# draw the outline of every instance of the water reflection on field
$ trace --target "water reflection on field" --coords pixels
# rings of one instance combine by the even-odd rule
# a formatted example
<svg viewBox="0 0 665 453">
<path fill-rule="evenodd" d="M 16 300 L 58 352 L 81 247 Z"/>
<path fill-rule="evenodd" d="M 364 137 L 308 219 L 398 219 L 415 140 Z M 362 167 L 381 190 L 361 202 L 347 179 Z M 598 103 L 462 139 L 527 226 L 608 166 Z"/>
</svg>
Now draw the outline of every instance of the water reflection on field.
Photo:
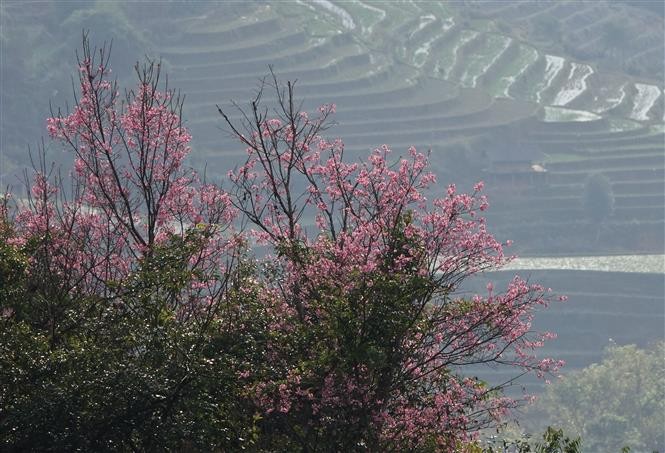
<svg viewBox="0 0 665 453">
<path fill-rule="evenodd" d="M 503 268 L 505 270 L 532 269 L 559 269 L 582 270 L 624 272 L 649 273 L 656 273 L 665 274 L 665 255 L 616 255 L 614 256 L 586 256 L 564 257 L 544 257 L 518 258 Z"/>
</svg>

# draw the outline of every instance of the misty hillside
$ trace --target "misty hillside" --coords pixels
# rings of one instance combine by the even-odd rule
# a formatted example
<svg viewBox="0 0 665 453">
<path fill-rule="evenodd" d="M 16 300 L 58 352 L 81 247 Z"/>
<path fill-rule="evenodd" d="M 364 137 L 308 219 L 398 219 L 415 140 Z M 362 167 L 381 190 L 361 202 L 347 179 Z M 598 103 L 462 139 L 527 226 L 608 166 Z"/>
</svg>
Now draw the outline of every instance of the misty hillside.
<svg viewBox="0 0 665 453">
<path fill-rule="evenodd" d="M 653 252 L 663 250 L 664 188 L 663 118 L 664 108 L 662 60 L 653 56 L 663 55 L 663 17 L 638 3 L 520 2 L 320 2 L 240 2 L 208 3 L 164 2 L 159 9 L 150 4 L 23 3 L 7 2 L 2 5 L 4 54 L 2 93 L 3 174 L 7 177 L 29 164 L 26 149 L 38 143 L 50 102 L 62 107 L 70 97 L 71 62 L 83 28 L 90 29 L 93 41 L 113 40 L 112 65 L 122 79 L 128 80 L 130 66 L 145 53 L 162 60 L 168 72 L 170 85 L 186 94 L 185 116 L 194 136 L 193 164 L 207 167 L 209 175 L 221 175 L 243 160 L 244 150 L 224 133 L 215 105 L 228 107 L 231 100 L 244 104 L 254 95 L 261 79 L 272 68 L 281 80 L 297 80 L 297 93 L 311 109 L 324 102 L 338 104 L 337 125 L 329 134 L 342 137 L 348 150 L 362 154 L 385 143 L 400 154 L 411 145 L 432 151 L 431 159 L 442 180 L 469 187 L 475 180 L 485 179 L 495 207 L 491 218 L 500 237 L 519 238 L 521 253 Z M 602 173 L 609 179 L 615 206 L 610 218 L 600 227 L 589 223 L 582 199 L 585 181 L 591 173 Z M 579 232 L 574 240 L 566 232 L 573 226 Z"/>
</svg>

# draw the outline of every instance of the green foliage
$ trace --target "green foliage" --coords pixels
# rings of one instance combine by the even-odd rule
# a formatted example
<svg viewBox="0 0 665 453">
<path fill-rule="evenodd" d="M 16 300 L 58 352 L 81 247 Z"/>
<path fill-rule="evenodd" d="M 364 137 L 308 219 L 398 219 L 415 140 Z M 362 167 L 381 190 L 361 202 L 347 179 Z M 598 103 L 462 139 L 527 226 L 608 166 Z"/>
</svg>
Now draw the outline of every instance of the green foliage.
<svg viewBox="0 0 665 453">
<path fill-rule="evenodd" d="M 18 248 L 8 244 L 7 241 L 13 234 L 11 226 L 0 218 L 0 302 L 7 300 L 20 298 L 22 295 L 22 290 L 25 284 L 25 272 L 28 266 L 27 257 Z M 0 206 L 0 214 L 3 210 Z"/>
<path fill-rule="evenodd" d="M 199 232 L 157 248 L 119 289 L 123 296 L 106 300 L 100 297 L 70 297 L 62 295 L 51 286 L 36 281 L 24 270 L 37 259 L 38 239 L 20 247 L 9 244 L 11 229 L 3 222 L 0 240 L 0 411 L 0 451 L 151 451 L 173 449 L 237 451 L 248 447 L 255 441 L 257 418 L 242 402 L 237 371 L 247 368 L 248 357 L 260 363 L 256 339 L 248 327 L 257 309 L 239 290 L 254 270 L 248 265 L 239 266 L 230 294 L 237 299 L 232 307 L 242 307 L 242 311 L 230 309 L 223 313 L 180 320 L 175 294 L 192 280 L 184 264 L 197 249 Z M 219 325 L 230 319 L 237 321 L 235 331 Z"/>
<path fill-rule="evenodd" d="M 570 375 L 548 388 L 547 392 L 530 412 L 530 418 L 540 417 L 547 423 L 562 426 L 566 431 L 582 436 L 589 451 L 620 451 L 625 445 L 633 451 L 664 451 L 665 401 L 665 343 L 661 342 L 649 349 L 640 349 L 633 345 L 608 347 L 604 361 Z"/>
</svg>

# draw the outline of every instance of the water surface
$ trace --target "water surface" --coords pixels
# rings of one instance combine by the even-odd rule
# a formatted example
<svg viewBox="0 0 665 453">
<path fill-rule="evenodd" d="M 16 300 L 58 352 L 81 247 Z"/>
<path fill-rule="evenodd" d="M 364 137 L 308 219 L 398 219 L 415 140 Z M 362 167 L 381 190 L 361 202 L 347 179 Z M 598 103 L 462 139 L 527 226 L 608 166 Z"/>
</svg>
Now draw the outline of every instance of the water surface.
<svg viewBox="0 0 665 453">
<path fill-rule="evenodd" d="M 644 273 L 652 273 L 665 274 L 665 255 L 659 254 L 652 255 L 629 255 L 595 256 L 555 257 L 542 257 L 518 258 L 513 261 L 503 268 L 503 270 L 553 269 L 580 270 Z"/>
</svg>

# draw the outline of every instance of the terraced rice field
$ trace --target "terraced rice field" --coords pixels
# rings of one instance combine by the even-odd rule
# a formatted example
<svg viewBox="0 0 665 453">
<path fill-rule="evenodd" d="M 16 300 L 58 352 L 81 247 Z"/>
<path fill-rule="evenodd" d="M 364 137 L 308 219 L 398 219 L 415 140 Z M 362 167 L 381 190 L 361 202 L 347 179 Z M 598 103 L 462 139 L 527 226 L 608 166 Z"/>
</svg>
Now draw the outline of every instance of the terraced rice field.
<svg viewBox="0 0 665 453">
<path fill-rule="evenodd" d="M 310 2 L 236 3 L 212 5 L 206 15 L 193 15 L 164 25 L 163 17 L 152 20 L 167 31 L 157 47 L 169 71 L 171 84 L 187 94 L 185 115 L 194 138 L 194 157 L 199 166 L 207 165 L 208 175 L 221 175 L 242 161 L 245 149 L 226 135 L 215 105 L 229 109 L 231 99 L 243 103 L 252 98 L 270 65 L 281 79 L 297 80 L 296 90 L 308 110 L 329 102 L 337 103 L 336 127 L 328 133 L 343 138 L 349 153 L 357 156 L 386 143 L 399 155 L 411 145 L 430 151 L 433 166 L 446 172 L 452 165 L 447 151 L 461 147 L 483 155 L 469 176 L 453 170 L 446 174 L 462 183 L 485 176 L 492 206 L 488 223 L 500 238 L 518 239 L 520 253 L 662 253 L 665 222 L 665 102 L 662 81 L 609 71 L 512 34 L 502 33 L 499 21 L 511 20 L 516 29 L 531 30 L 544 16 L 553 17 L 563 29 L 578 28 L 573 40 L 599 32 L 611 17 L 592 2 L 485 2 L 474 17 L 462 17 L 452 6 L 438 2 L 346 1 L 319 0 Z M 573 369 L 598 359 L 609 338 L 620 344 L 663 335 L 663 270 L 650 274 L 529 270 L 532 278 L 569 295 L 568 305 L 557 305 L 541 318 L 537 327 L 567 326 L 546 352 L 564 357 Z M 609 178 L 615 198 L 615 213 L 600 226 L 588 223 L 580 200 L 587 176 L 600 171 Z M 527 187 L 491 180 L 493 164 L 503 161 L 518 161 L 545 166 L 546 178 Z M 648 39 L 643 58 L 662 48 L 660 43 Z M 275 99 L 269 90 L 263 95 L 266 102 Z M 588 50 L 598 43 L 586 37 Z M 534 269 L 541 265 L 534 261 L 524 266 Z M 511 271 L 491 277 L 508 278 Z M 604 287 L 603 291 L 590 292 L 591 287 Z M 232 118 L 241 118 L 231 109 Z"/>
<path fill-rule="evenodd" d="M 579 268 L 614 266 L 635 270 L 640 266 L 637 257 L 591 258 L 568 258 L 565 266 L 574 270 L 560 269 L 563 259 L 549 263 L 545 270 L 524 269 L 496 272 L 479 279 L 467 291 L 483 293 L 487 278 L 499 283 L 496 288 L 506 283 L 517 273 L 524 277 L 552 288 L 559 294 L 565 294 L 569 299 L 565 302 L 552 302 L 548 308 L 541 311 L 536 315 L 533 327 L 534 331 L 551 331 L 557 333 L 558 338 L 548 343 L 537 353 L 541 357 L 554 357 L 567 361 L 562 373 L 564 374 L 600 361 L 604 349 L 611 344 L 637 344 L 644 348 L 651 341 L 661 338 L 665 335 L 665 307 L 662 299 L 664 291 L 663 256 L 646 258 L 653 266 L 647 267 L 655 273 L 627 273 L 623 272 L 583 270 Z M 496 384 L 513 376 L 508 371 L 478 367 L 475 372 Z M 533 378 L 518 381 L 513 391 L 519 393 L 522 385 L 530 391 L 538 392 L 544 383 Z"/>
<path fill-rule="evenodd" d="M 611 233 L 603 236 L 619 250 L 647 252 L 663 248 L 663 240 L 653 240 L 653 232 L 665 224 L 662 184 L 665 165 L 662 86 L 617 73 L 606 73 L 590 64 L 558 55 L 521 40 L 519 36 L 502 34 L 493 20 L 516 20 L 527 28 L 545 15 L 555 17 L 563 27 L 579 27 L 581 34 L 599 32 L 609 18 L 604 9 L 585 4 L 531 2 L 516 4 L 487 4 L 478 20 L 463 19 L 453 8 L 435 3 L 406 2 L 322 1 L 235 5 L 232 11 L 220 5 L 203 16 L 193 16 L 171 24 L 178 31 L 162 43 L 161 52 L 169 68 L 173 84 L 188 95 L 187 116 L 195 141 L 197 161 L 220 173 L 239 163 L 245 151 L 219 130 L 221 123 L 214 104 L 228 107 L 230 100 L 243 101 L 251 98 L 270 65 L 282 79 L 297 79 L 297 90 L 307 108 L 334 101 L 339 107 L 333 134 L 342 137 L 350 153 L 360 155 L 386 142 L 399 154 L 411 145 L 431 150 L 434 167 L 445 170 L 451 163 L 445 158 L 448 148 L 464 145 L 472 149 L 507 140 L 523 145 L 508 158 L 488 146 L 481 166 L 491 168 L 495 160 L 509 159 L 541 164 L 547 171 L 546 182 L 526 190 L 489 185 L 489 190 L 499 194 L 495 214 L 489 218 L 499 233 L 512 237 L 547 223 L 564 237 L 567 225 L 578 230 L 586 216 L 579 202 L 587 176 L 600 171 L 610 178 L 617 205 L 609 224 L 618 231 L 633 230 L 634 234 L 613 238 Z M 546 252 L 540 242 L 527 240 L 522 251 Z M 582 230 L 594 231 L 588 224 Z"/>
<path fill-rule="evenodd" d="M 606 9 L 593 4 L 527 2 L 486 4 L 471 21 L 450 5 L 422 2 L 315 1 L 311 2 L 257 3 L 218 5 L 205 14 L 173 21 L 159 49 L 169 69 L 173 84 L 187 94 L 187 117 L 194 136 L 197 162 L 223 174 L 245 153 L 220 130 L 221 122 L 214 105 L 251 99 L 269 66 L 283 79 L 297 80 L 297 91 L 308 109 L 329 101 L 338 105 L 337 126 L 332 133 L 343 138 L 349 151 L 360 155 L 386 142 L 399 154 L 411 145 L 432 150 L 433 165 L 444 170 L 451 164 L 446 159 L 448 148 L 462 145 L 476 150 L 488 143 L 521 143 L 508 157 L 488 146 L 483 160 L 477 164 L 491 170 L 494 162 L 508 159 L 541 164 L 547 171 L 545 182 L 525 190 L 491 186 L 500 196 L 494 222 L 507 235 L 548 222 L 556 223 L 562 233 L 567 222 L 575 226 L 585 219 L 579 204 L 584 182 L 590 173 L 601 172 L 609 177 L 617 198 L 616 209 L 609 223 L 622 228 L 631 223 L 636 234 L 616 239 L 616 248 L 646 252 L 663 247 L 662 241 L 634 240 L 643 226 L 648 238 L 657 224 L 664 225 L 663 205 L 665 201 L 659 183 L 665 170 L 663 120 L 665 101 L 661 85 L 619 73 L 609 73 L 590 64 L 548 51 L 515 35 L 502 34 L 498 21 L 509 20 L 530 31 L 545 15 L 586 38 L 589 47 L 611 18 Z M 623 186 L 647 183 L 637 193 L 623 194 Z M 538 244 L 525 244 L 525 251 L 544 252 Z M 566 208 L 577 217 L 560 217 Z M 652 42 L 645 50 L 660 47 Z"/>
</svg>

